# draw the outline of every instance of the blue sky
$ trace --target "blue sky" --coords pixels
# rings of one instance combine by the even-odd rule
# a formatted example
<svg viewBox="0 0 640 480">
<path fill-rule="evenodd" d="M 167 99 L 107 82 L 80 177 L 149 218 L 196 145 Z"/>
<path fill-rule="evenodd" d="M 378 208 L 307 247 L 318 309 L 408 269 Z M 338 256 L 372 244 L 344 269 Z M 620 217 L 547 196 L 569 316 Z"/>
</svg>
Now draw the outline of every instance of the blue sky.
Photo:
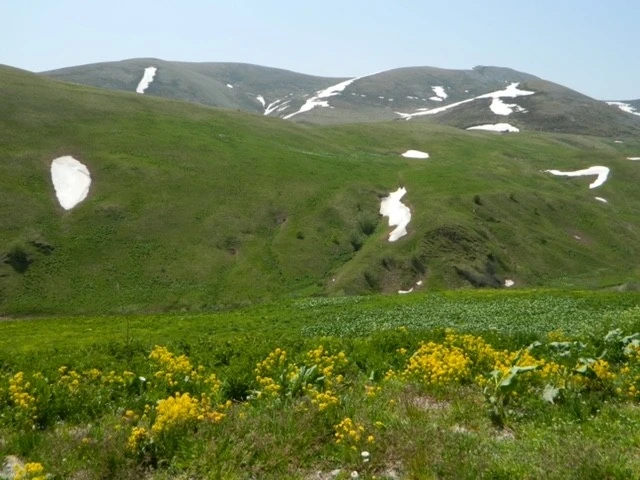
<svg viewBox="0 0 640 480">
<path fill-rule="evenodd" d="M 283 68 L 310 74 L 329 76 L 356 76 L 397 67 L 426 65 L 447 68 L 471 68 L 477 65 L 506 66 L 545 78 L 599 99 L 640 99 L 640 0 L 519 0 L 379 1 L 229 0 L 225 2 L 201 0 L 164 1 L 132 0 L 2 0 L 0 6 L 3 27 L 0 31 L 0 63 L 35 71 L 39 71 L 81 64 L 140 57 L 154 57 L 169 60 L 198 61 L 238 61 Z"/>
</svg>

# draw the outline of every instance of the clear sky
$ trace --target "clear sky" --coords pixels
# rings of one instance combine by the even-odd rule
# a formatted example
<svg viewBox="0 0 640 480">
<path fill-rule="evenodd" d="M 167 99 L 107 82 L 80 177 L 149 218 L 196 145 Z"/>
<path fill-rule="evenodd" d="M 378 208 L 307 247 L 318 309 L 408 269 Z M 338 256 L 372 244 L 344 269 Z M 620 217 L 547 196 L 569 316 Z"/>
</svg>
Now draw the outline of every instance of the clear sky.
<svg viewBox="0 0 640 480">
<path fill-rule="evenodd" d="M 33 71 L 40 71 L 81 64 L 141 57 L 188 61 L 237 61 L 287 69 L 322 76 L 356 76 L 398 67 L 427 65 L 445 68 L 471 68 L 477 64 L 511 67 L 564 85 L 599 99 L 640 99 L 640 0 L 386 0 L 307 1 L 303 0 L 153 0 L 0 0 L 0 63 Z"/>
</svg>

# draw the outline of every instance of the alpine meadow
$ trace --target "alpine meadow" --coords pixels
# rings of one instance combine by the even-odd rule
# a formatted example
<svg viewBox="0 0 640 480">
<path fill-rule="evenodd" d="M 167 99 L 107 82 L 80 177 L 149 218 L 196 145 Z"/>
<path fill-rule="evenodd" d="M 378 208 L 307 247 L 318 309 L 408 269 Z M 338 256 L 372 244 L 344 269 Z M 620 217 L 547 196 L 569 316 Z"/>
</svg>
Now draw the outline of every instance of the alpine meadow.
<svg viewBox="0 0 640 480">
<path fill-rule="evenodd" d="M 598 100 L 530 74 L 494 66 L 455 71 L 430 67 L 399 68 L 358 77 L 326 78 L 249 64 L 172 62 L 149 58 L 76 66 L 38 74 L 0 65 L 0 480 L 9 479 L 467 479 L 640 479 L 640 108 L 637 100 Z"/>
</svg>

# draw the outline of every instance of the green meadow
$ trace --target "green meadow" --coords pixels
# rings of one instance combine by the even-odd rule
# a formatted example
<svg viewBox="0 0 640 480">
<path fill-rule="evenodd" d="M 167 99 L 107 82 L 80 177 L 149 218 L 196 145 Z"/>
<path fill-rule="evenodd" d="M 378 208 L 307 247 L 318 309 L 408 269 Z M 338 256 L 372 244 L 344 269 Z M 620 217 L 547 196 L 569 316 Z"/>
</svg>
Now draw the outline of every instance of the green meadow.
<svg viewBox="0 0 640 480">
<path fill-rule="evenodd" d="M 632 137 L 619 144 L 610 138 L 527 132 L 515 135 L 473 133 L 428 123 L 398 122 L 328 126 L 297 124 L 256 115 L 62 83 L 5 67 L 0 69 L 0 259 L 0 457 L 5 463 L 0 477 L 26 479 L 279 479 L 640 478 L 640 345 L 638 188 L 640 168 L 625 158 L 639 154 L 640 142 Z M 90 168 L 92 182 L 88 198 L 69 212 L 59 207 L 49 176 L 52 159 L 71 154 Z M 379 216 L 380 200 L 401 186 L 408 189 L 403 201 L 412 211 L 407 235 L 392 244 L 387 219 Z M 609 180 L 597 190 L 587 188 L 592 178 L 559 178 L 543 172 L 547 169 L 575 170 L 595 165 L 609 166 Z M 429 152 L 429 160 L 405 159 L 399 155 L 410 148 Z"/>
</svg>

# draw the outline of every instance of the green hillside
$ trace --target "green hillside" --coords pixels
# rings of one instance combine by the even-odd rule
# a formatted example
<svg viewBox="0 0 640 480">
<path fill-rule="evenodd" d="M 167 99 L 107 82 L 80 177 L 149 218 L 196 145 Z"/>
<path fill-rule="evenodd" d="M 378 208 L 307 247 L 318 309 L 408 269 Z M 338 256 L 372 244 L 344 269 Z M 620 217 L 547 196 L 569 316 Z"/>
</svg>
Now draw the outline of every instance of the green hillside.
<svg viewBox="0 0 640 480">
<path fill-rule="evenodd" d="M 3 195 L 0 199 L 0 314 L 89 313 L 211 309 L 288 296 L 380 292 L 396 294 L 398 290 L 502 285 L 508 277 L 518 286 L 607 287 L 639 280 L 640 269 L 631 259 L 640 258 L 640 228 L 637 224 L 639 165 L 625 158 L 640 155 L 640 143 L 631 136 L 619 145 L 608 139 L 541 133 L 506 135 L 476 133 L 420 122 L 395 122 L 360 125 L 311 126 L 251 114 L 138 95 L 67 84 L 14 69 L 0 69 L 0 175 Z M 88 166 L 93 181 L 87 200 L 66 212 L 57 203 L 49 172 L 52 159 L 70 154 Z M 381 198 L 402 186 L 408 190 L 403 200 L 413 212 L 407 236 L 392 244 L 386 240 L 391 229 L 378 213 Z M 546 169 L 576 170 L 600 164 L 612 168 L 608 181 L 595 191 L 587 188 L 593 177 L 568 178 L 542 173 Z M 429 160 L 405 159 L 399 155 L 410 148 L 430 153 Z M 595 195 L 607 198 L 607 204 L 594 200 Z"/>
</svg>

